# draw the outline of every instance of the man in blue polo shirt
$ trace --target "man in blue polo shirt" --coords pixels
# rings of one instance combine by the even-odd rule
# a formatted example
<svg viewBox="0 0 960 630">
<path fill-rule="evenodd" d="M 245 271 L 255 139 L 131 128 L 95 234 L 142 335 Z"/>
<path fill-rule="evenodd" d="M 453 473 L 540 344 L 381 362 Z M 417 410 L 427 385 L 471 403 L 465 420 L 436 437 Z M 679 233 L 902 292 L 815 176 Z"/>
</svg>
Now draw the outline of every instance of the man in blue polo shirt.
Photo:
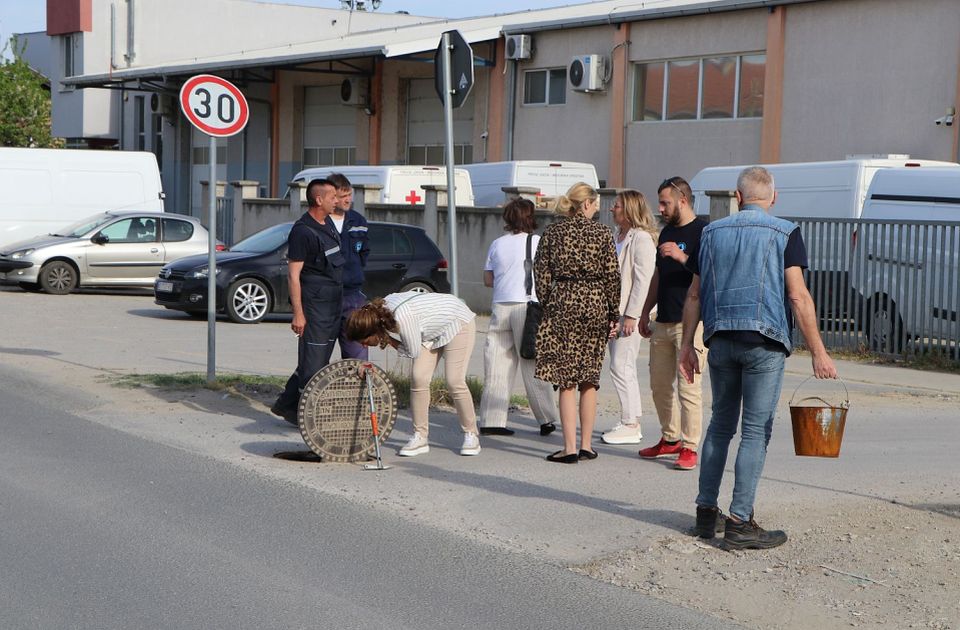
<svg viewBox="0 0 960 630">
<path fill-rule="evenodd" d="M 337 187 L 337 204 L 330 218 L 340 235 L 345 262 L 343 273 L 343 295 L 341 325 L 338 339 L 342 359 L 352 358 L 366 361 L 368 357 L 368 346 L 349 339 L 346 334 L 346 321 L 353 312 L 367 302 L 367 298 L 362 291 L 365 278 L 364 270 L 369 252 L 369 244 L 367 220 L 364 216 L 352 209 L 353 187 L 348 178 L 340 173 L 333 173 L 327 179 Z"/>
<path fill-rule="evenodd" d="M 768 549 L 787 542 L 786 532 L 763 530 L 754 519 L 754 500 L 764 464 L 782 384 L 785 360 L 792 350 L 793 315 L 812 357 L 813 374 L 818 378 L 837 378 L 837 370 L 821 339 L 813 301 L 804 282 L 803 270 L 807 265 L 807 255 L 798 225 L 767 214 L 776 199 L 773 177 L 765 168 L 751 167 L 742 171 L 736 184 L 739 212 L 705 226 L 701 236 L 699 258 L 687 262 L 694 275 L 684 304 L 680 370 L 689 383 L 701 369 L 693 333 L 702 318 L 704 343 L 710 348 L 708 360 L 713 398 L 712 415 L 701 451 L 699 491 L 696 501 L 696 534 L 711 539 L 721 523 L 724 527 L 724 543 L 728 549 Z M 740 426 L 741 439 L 734 468 L 734 484 L 729 518 L 724 519 L 718 508 L 718 497 L 731 440 Z"/>
</svg>

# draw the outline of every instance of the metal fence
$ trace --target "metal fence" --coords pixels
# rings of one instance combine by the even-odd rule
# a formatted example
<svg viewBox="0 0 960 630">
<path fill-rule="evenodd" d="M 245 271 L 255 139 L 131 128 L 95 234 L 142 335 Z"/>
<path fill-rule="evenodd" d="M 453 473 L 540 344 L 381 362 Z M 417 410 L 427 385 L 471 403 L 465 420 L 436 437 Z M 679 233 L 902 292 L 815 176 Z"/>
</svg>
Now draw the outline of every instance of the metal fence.
<svg viewBox="0 0 960 630">
<path fill-rule="evenodd" d="M 865 349 L 887 356 L 908 356 L 938 352 L 950 360 L 960 361 L 960 323 L 957 316 L 960 311 L 960 269 L 960 222 L 942 223 L 928 221 L 894 222 L 879 220 L 805 219 L 793 219 L 799 225 L 808 251 L 809 265 L 807 280 L 817 308 L 820 330 L 826 345 L 833 349 L 856 350 Z"/>
<path fill-rule="evenodd" d="M 218 197 L 216 201 L 216 238 L 229 247 L 233 246 L 234 224 L 234 218 L 233 197 Z"/>
</svg>

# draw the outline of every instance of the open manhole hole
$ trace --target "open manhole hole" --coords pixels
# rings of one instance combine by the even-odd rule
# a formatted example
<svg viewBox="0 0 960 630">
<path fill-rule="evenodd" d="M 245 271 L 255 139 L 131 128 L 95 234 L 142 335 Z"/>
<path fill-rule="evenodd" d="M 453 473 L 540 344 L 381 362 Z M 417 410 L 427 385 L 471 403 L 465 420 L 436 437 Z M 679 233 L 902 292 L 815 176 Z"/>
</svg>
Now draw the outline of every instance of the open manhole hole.
<svg viewBox="0 0 960 630">
<path fill-rule="evenodd" d="M 318 371 L 308 383 L 301 395 L 298 408 L 298 423 L 301 434 L 311 452 L 278 452 L 274 457 L 294 461 L 355 462 L 367 460 L 375 455 L 376 445 L 371 422 L 371 407 L 366 376 L 360 376 L 360 366 L 367 365 L 373 401 L 373 409 L 377 417 L 381 445 L 389 436 L 397 418 L 397 398 L 394 386 L 380 367 L 356 359 L 345 359 L 328 365 Z M 319 456 L 319 460 L 308 458 L 309 454 Z"/>
</svg>

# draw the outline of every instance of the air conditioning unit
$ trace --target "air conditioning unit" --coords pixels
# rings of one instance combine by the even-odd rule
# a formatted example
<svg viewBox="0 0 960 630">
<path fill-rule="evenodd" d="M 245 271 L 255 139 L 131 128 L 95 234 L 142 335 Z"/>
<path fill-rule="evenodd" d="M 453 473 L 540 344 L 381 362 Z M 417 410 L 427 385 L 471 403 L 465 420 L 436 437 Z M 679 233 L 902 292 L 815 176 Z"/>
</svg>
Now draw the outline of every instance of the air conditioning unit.
<svg viewBox="0 0 960 630">
<path fill-rule="evenodd" d="M 532 58 L 532 38 L 530 35 L 523 34 L 519 35 L 510 35 L 506 37 L 505 54 L 507 60 L 524 60 Z"/>
<path fill-rule="evenodd" d="M 604 90 L 606 74 L 606 61 L 603 55 L 591 54 L 593 55 L 579 55 L 573 58 L 568 70 L 568 80 L 572 90 L 583 92 L 592 92 Z"/>
<path fill-rule="evenodd" d="M 363 107 L 368 105 L 368 83 L 366 77 L 348 77 L 343 80 L 340 87 L 340 102 L 344 105 Z"/>
</svg>

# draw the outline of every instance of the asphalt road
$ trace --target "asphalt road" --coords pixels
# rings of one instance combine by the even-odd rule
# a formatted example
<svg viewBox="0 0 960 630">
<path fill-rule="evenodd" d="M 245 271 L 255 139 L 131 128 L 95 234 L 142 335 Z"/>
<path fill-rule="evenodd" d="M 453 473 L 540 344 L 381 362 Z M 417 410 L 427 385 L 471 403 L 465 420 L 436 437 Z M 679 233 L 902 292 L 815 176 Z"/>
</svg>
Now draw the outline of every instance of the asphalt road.
<svg viewBox="0 0 960 630">
<path fill-rule="evenodd" d="M 506 552 L 304 487 L 96 424 L 69 412 L 83 403 L 76 394 L 18 372 L 9 363 L 0 367 L 0 499 L 5 523 L 0 532 L 0 628 L 125 628 L 341 628 L 663 628 L 728 628 L 733 626 L 633 592 L 591 580 L 531 554 Z"/>
</svg>

